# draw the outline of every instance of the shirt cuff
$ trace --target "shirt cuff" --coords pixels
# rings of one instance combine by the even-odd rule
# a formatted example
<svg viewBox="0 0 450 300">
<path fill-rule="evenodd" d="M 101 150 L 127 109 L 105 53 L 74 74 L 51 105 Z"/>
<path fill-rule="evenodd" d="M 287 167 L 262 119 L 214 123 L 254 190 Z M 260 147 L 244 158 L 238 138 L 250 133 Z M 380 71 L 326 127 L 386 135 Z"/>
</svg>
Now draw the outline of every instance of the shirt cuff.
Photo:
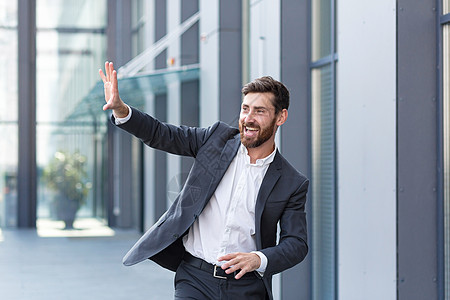
<svg viewBox="0 0 450 300">
<path fill-rule="evenodd" d="M 128 112 L 129 112 L 127 116 L 123 118 L 119 118 L 115 116 L 114 115 L 115 120 L 115 124 L 118 125 L 124 124 L 125 123 L 131 118 L 132 112 L 131 108 L 126 104 L 125 104 L 128 108 Z"/>
<path fill-rule="evenodd" d="M 254 253 L 257 254 L 260 258 L 261 262 L 260 266 L 256 271 L 260 273 L 260 274 L 262 277 L 267 267 L 268 260 L 267 258 L 262 252 L 258 251 L 253 251 L 250 253 Z"/>
</svg>

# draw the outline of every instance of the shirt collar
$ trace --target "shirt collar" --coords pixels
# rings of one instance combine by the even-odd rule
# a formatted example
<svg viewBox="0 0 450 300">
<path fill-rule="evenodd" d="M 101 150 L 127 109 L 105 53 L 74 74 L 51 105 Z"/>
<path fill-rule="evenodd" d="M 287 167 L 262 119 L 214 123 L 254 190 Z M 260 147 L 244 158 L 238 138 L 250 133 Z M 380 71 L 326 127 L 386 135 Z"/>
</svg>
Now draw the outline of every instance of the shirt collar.
<svg viewBox="0 0 450 300">
<path fill-rule="evenodd" d="M 255 164 L 251 164 L 251 165 L 260 166 L 264 166 L 270 164 L 274 159 L 275 154 L 277 150 L 277 146 L 275 144 L 275 148 L 274 150 L 271 154 L 264 158 L 256 160 Z M 239 152 L 241 155 L 245 155 L 245 160 L 247 164 L 250 164 L 250 157 L 249 157 L 247 148 L 241 143 L 239 150 Z"/>
</svg>

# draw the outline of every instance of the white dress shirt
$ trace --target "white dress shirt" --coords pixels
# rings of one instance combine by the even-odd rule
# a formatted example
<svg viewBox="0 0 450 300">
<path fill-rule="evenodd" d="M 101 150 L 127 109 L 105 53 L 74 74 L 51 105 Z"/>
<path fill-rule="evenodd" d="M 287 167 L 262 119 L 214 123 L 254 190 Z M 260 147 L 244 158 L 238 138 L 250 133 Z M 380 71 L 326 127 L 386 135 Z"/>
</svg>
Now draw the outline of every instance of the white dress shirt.
<svg viewBox="0 0 450 300">
<path fill-rule="evenodd" d="M 132 111 L 130 107 L 126 104 L 125 104 L 128 108 L 128 115 L 126 117 L 120 118 L 115 116 L 113 112 L 113 114 L 115 118 L 115 123 L 116 125 L 120 125 L 125 123 L 130 119 L 132 115 Z"/>
<path fill-rule="evenodd" d="M 258 159 L 255 164 L 251 164 L 247 149 L 242 143 L 237 154 L 231 163 L 213 195 L 200 215 L 191 227 L 188 233 L 183 239 L 184 246 L 188 252 L 195 256 L 203 259 L 212 264 L 221 265 L 225 262 L 218 262 L 218 258 L 224 255 L 235 252 L 255 252 L 261 259 L 261 264 L 257 271 L 264 272 L 267 266 L 267 258 L 263 253 L 256 251 L 255 228 L 255 209 L 257 196 L 264 176 L 275 155 L 276 149 L 264 159 Z"/>
<path fill-rule="evenodd" d="M 241 144 L 237 154 L 231 163 L 213 195 L 200 215 L 191 227 L 187 235 L 183 237 L 183 243 L 186 250 L 193 255 L 215 265 L 221 265 L 225 262 L 219 262 L 218 258 L 224 255 L 235 252 L 254 252 L 261 258 L 261 265 L 256 271 L 263 273 L 267 267 L 268 259 L 261 251 L 256 251 L 255 228 L 255 211 L 257 195 L 266 172 L 276 153 L 276 148 L 270 155 L 251 164 L 247 149 Z M 130 120 L 132 111 L 129 107 L 129 114 L 123 118 L 114 118 L 117 126 Z"/>
</svg>

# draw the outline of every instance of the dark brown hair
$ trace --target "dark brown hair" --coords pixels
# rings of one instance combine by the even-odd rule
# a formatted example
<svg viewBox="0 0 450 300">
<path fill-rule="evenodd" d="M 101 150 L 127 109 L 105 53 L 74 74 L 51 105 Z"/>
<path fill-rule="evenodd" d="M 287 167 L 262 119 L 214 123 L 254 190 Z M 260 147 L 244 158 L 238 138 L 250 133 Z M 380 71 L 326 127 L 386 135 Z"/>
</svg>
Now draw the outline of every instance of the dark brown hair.
<svg viewBox="0 0 450 300">
<path fill-rule="evenodd" d="M 289 92 L 285 85 L 269 76 L 264 76 L 254 80 L 251 82 L 246 84 L 242 89 L 242 93 L 244 96 L 250 93 L 272 93 L 274 96 L 272 102 L 275 108 L 275 114 L 278 114 L 281 110 L 285 109 L 287 110 L 289 106 Z"/>
</svg>

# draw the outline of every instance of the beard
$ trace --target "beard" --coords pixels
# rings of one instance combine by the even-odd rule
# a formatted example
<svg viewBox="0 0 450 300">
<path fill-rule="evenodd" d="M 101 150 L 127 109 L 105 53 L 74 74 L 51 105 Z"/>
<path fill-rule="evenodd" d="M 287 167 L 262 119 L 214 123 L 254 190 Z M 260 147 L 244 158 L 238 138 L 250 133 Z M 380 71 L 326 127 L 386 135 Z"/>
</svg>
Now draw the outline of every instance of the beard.
<svg viewBox="0 0 450 300">
<path fill-rule="evenodd" d="M 275 131 L 275 128 L 276 118 L 274 118 L 271 124 L 265 128 L 262 128 L 254 123 L 247 123 L 239 122 L 239 126 L 241 143 L 246 147 L 249 148 L 255 148 L 260 146 L 265 143 L 265 142 L 271 138 Z M 249 127 L 258 129 L 258 133 L 257 136 L 253 137 L 246 137 L 244 133 L 245 129 L 247 126 Z"/>
</svg>

